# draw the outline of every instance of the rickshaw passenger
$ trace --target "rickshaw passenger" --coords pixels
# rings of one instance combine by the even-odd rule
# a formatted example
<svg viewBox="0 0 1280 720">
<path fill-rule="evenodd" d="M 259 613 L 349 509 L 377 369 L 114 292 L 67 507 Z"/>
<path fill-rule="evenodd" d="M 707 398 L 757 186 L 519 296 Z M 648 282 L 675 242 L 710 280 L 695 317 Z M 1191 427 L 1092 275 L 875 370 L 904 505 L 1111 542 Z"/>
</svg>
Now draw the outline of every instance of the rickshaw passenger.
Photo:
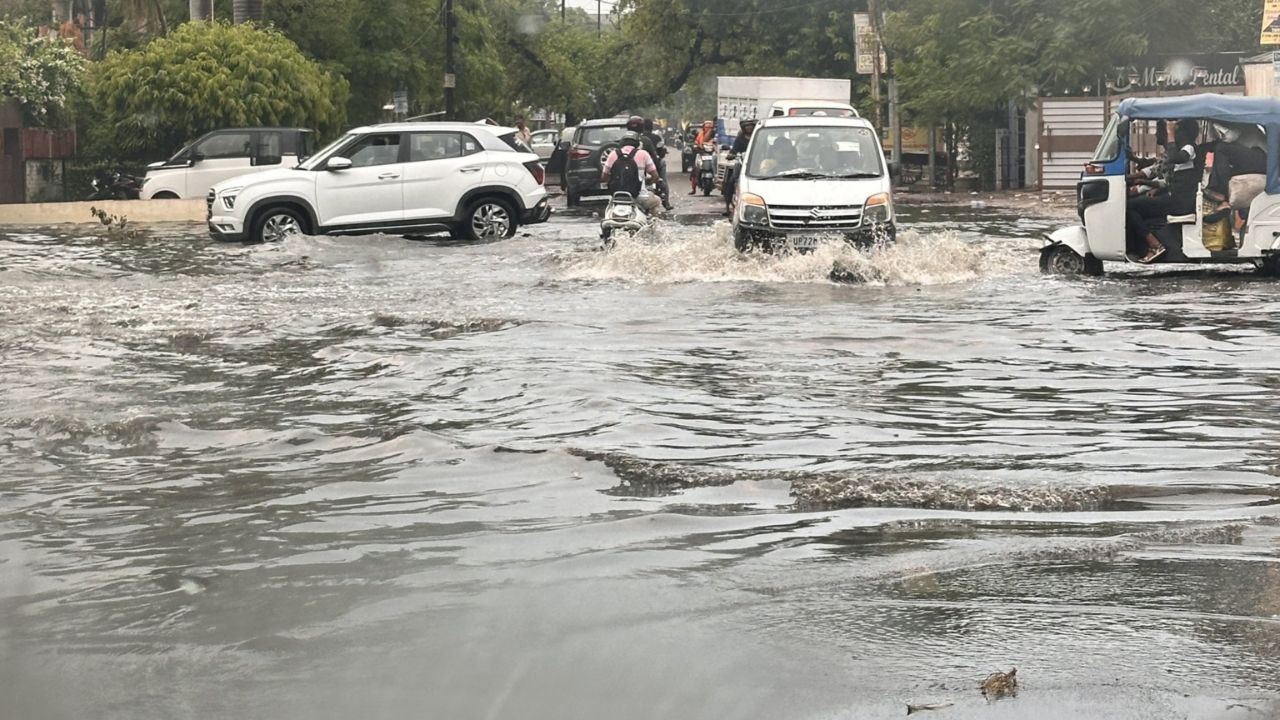
<svg viewBox="0 0 1280 720">
<path fill-rule="evenodd" d="M 1214 153 L 1213 167 L 1206 189 L 1206 196 L 1220 203 L 1220 210 L 1228 209 L 1232 178 L 1241 175 L 1266 175 L 1266 151 L 1261 147 L 1248 145 L 1243 143 L 1240 128 L 1215 123 L 1214 129 L 1218 138 L 1214 143 L 1206 145 L 1206 149 Z"/>
<path fill-rule="evenodd" d="M 1152 230 L 1149 221 L 1157 219 L 1162 220 L 1170 215 L 1181 215 L 1194 212 L 1198 183 L 1196 167 L 1197 151 L 1195 143 L 1199 130 L 1199 124 L 1193 119 L 1182 119 L 1176 124 L 1173 143 L 1166 149 L 1166 156 L 1172 167 L 1168 178 L 1169 186 L 1167 191 L 1153 190 L 1128 200 L 1127 217 L 1127 226 L 1135 239 L 1146 244 L 1146 253 L 1137 262 L 1150 263 L 1163 255 L 1167 250 Z"/>
</svg>

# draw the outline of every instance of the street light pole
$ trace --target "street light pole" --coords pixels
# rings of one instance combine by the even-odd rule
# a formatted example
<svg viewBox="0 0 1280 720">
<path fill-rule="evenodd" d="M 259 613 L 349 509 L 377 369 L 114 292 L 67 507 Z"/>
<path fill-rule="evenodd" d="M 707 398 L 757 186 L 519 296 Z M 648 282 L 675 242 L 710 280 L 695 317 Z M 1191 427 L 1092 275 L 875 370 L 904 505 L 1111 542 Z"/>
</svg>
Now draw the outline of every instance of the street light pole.
<svg viewBox="0 0 1280 720">
<path fill-rule="evenodd" d="M 456 41 L 455 29 L 456 23 L 453 7 L 453 0 L 445 0 L 446 43 L 445 54 L 445 71 L 444 82 L 445 116 L 449 121 L 454 119 L 455 102 L 456 76 L 454 60 L 454 53 Z"/>
</svg>

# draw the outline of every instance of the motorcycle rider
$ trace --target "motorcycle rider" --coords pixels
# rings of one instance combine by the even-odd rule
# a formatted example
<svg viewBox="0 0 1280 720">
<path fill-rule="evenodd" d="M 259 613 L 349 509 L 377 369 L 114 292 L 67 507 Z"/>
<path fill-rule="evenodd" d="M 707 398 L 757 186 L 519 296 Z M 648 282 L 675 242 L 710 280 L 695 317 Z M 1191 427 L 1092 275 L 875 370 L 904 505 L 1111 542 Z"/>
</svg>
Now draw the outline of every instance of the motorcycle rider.
<svg viewBox="0 0 1280 720">
<path fill-rule="evenodd" d="M 610 151 L 605 160 L 601 180 L 612 191 L 614 187 L 612 171 L 622 156 L 634 162 L 638 176 L 638 185 L 633 184 L 632 189 L 639 188 L 639 193 L 632 192 L 638 206 L 649 215 L 655 215 L 661 206 L 661 200 L 648 189 L 650 185 L 656 186 L 661 181 L 657 166 L 652 157 L 642 146 L 642 138 L 633 132 L 627 132 L 620 141 L 618 149 Z"/>
<path fill-rule="evenodd" d="M 747 119 L 740 122 L 740 130 L 726 159 L 732 160 L 746 152 L 758 121 L 754 119 Z M 741 171 L 741 163 L 726 175 L 723 191 L 726 202 L 726 208 L 725 215 L 731 215 L 733 210 L 734 194 L 736 190 L 738 175 Z"/>
<path fill-rule="evenodd" d="M 716 140 L 715 125 L 712 120 L 704 120 L 694 142 L 694 154 L 695 160 L 703 144 L 709 142 L 714 144 Z M 695 161 L 690 173 L 691 187 L 691 195 L 696 194 L 698 190 L 699 175 L 700 169 Z"/>
<path fill-rule="evenodd" d="M 633 115 L 628 118 L 626 128 L 629 133 L 635 133 L 640 140 L 642 149 L 646 151 L 652 160 L 659 174 L 660 179 L 655 188 L 657 194 L 661 199 L 662 206 L 667 210 L 672 210 L 666 183 L 665 159 L 666 150 L 665 145 L 660 139 L 656 140 L 652 133 L 646 130 L 647 121 L 642 116 Z"/>
</svg>

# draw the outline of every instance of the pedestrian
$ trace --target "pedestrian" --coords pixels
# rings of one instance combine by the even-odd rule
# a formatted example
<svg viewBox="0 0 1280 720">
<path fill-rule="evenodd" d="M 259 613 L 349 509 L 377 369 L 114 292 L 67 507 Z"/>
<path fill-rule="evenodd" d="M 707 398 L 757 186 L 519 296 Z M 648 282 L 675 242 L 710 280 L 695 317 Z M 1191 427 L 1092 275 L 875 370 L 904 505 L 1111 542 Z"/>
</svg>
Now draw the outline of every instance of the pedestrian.
<svg viewBox="0 0 1280 720">
<path fill-rule="evenodd" d="M 515 121 L 515 125 L 519 139 L 523 142 L 526 147 L 531 146 L 532 140 L 532 133 L 525 123 L 525 120 L 523 116 L 516 116 Z"/>
</svg>

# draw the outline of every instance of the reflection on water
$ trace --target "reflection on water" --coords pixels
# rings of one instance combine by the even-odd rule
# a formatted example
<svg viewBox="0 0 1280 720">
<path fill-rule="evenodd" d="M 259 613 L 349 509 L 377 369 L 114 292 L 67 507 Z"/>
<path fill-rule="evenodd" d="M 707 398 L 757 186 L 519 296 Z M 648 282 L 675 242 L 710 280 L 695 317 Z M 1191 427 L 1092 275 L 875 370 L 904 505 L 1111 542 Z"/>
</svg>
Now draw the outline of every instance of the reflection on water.
<svg viewBox="0 0 1280 720">
<path fill-rule="evenodd" d="M 833 242 L 805 255 L 739 257 L 723 225 L 665 227 L 600 254 L 591 222 L 557 220 L 509 242 L 483 245 L 390 238 L 302 238 L 271 246 L 217 245 L 189 227 L 161 227 L 140 238 L 113 240 L 61 230 L 0 233 L 0 621 L 0 718 L 326 717 L 546 717 L 890 717 L 909 703 L 954 702 L 946 717 L 1241 717 L 1280 713 L 1280 584 L 1275 392 L 1280 383 L 1275 285 L 1234 267 L 1191 272 L 1134 271 L 1074 282 L 1036 275 L 1035 239 L 1054 222 L 928 207 L 911 209 L 898 246 L 857 253 Z M 986 674 L 1015 665 L 1022 685 L 1019 697 L 988 704 L 975 689 Z"/>
</svg>

